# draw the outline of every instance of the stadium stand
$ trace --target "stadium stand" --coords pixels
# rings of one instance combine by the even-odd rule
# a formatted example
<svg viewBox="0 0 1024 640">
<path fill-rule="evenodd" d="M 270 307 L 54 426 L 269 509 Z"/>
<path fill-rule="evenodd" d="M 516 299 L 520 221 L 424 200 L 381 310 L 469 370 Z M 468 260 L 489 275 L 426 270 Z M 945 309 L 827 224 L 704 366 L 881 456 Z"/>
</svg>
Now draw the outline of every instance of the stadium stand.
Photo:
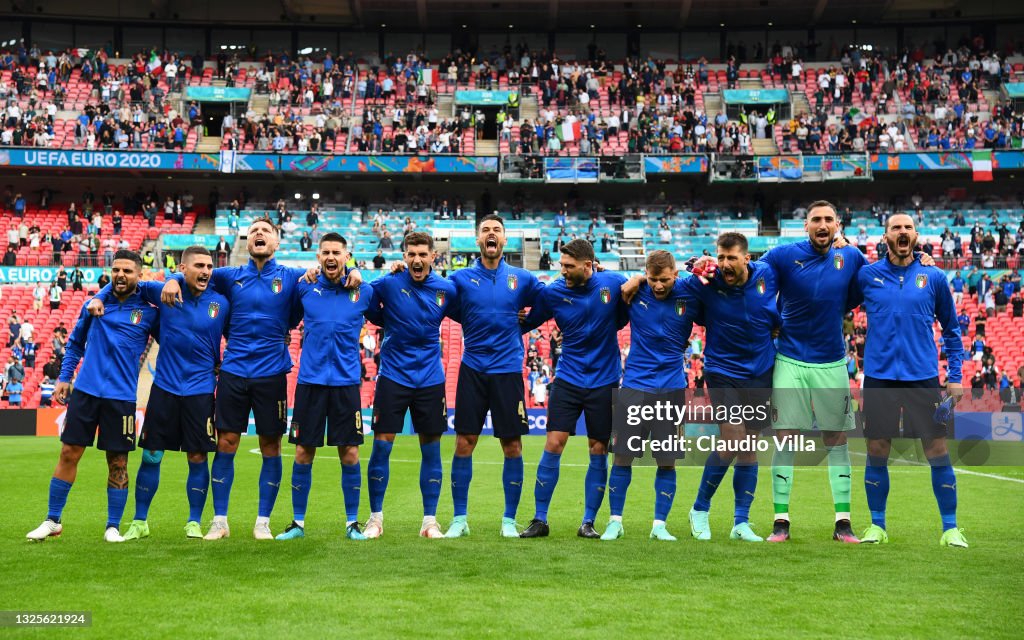
<svg viewBox="0 0 1024 640">
<path fill-rule="evenodd" d="M 1019 148 L 1021 124 L 997 91 L 1024 69 L 1009 56 L 963 44 L 931 58 L 918 48 L 903 55 L 848 46 L 831 62 L 804 62 L 795 46 L 778 44 L 749 62 L 734 55 L 681 60 L 632 57 L 614 61 L 595 53 L 592 61 L 568 60 L 520 45 L 473 58 L 456 51 L 435 62 L 417 51 L 377 62 L 375 54 L 312 57 L 275 54 L 242 60 L 237 51 L 223 66 L 154 49 L 116 60 L 103 50 L 7 51 L 0 54 L 0 101 L 4 106 L 5 124 L 0 144 L 59 148 L 196 149 L 203 135 L 193 103 L 183 102 L 186 87 L 240 87 L 254 90 L 246 110 L 205 135 L 219 137 L 221 149 L 314 153 L 474 153 L 488 114 L 452 103 L 454 91 L 479 90 L 513 91 L 518 97 L 486 139 L 497 141 L 499 153 L 580 156 L 632 153 L 823 153 L 928 149 Z M 768 107 L 726 109 L 722 91 L 737 88 L 750 90 L 784 88 L 792 91 L 785 107 L 792 117 Z"/>
</svg>

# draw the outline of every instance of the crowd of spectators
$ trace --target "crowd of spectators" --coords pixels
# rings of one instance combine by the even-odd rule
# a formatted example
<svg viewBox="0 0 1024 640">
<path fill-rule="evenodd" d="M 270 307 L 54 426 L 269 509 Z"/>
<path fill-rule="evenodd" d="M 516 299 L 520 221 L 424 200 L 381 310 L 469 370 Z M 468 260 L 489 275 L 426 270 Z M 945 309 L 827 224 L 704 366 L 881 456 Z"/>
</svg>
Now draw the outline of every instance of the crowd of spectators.
<svg viewBox="0 0 1024 640">
<path fill-rule="evenodd" d="M 437 114 L 437 92 L 472 86 L 487 89 L 499 86 L 537 97 L 542 114 L 536 121 L 520 120 L 516 108 L 504 113 L 497 129 L 515 153 L 560 154 L 570 146 L 579 155 L 625 152 L 668 153 L 751 153 L 752 140 L 772 137 L 775 125 L 782 124 L 784 149 L 805 152 L 934 150 L 1020 147 L 1024 122 L 1007 104 L 995 103 L 983 119 L 973 107 L 984 103 L 981 89 L 995 89 L 1014 72 L 1005 54 L 987 48 L 982 38 L 964 39 L 952 48 L 938 41 L 931 56 L 915 45 L 898 53 L 816 42 L 776 42 L 768 47 L 729 43 L 724 60 L 725 86 L 735 87 L 743 67 L 763 67 L 771 80 L 807 93 L 811 112 L 796 114 L 788 123 L 776 123 L 774 112 L 767 108 L 735 118 L 706 115 L 701 96 L 715 72 L 707 58 L 678 62 L 631 54 L 623 61 L 611 61 L 595 43 L 584 60 L 562 60 L 547 50 L 532 50 L 522 41 L 479 55 L 457 50 L 435 61 L 420 52 L 392 54 L 366 65 L 354 54 L 312 56 L 268 53 L 254 71 L 235 52 L 216 55 L 216 74 L 230 86 L 252 80 L 251 87 L 271 95 L 271 114 L 227 119 L 225 147 L 312 153 L 337 150 L 338 133 L 349 133 L 345 150 L 368 153 L 459 153 L 463 130 L 481 124 L 473 114 Z M 188 58 L 169 51 L 140 51 L 125 64 L 110 64 L 110 49 L 51 52 L 21 44 L 0 56 L 0 70 L 11 70 L 11 83 L 0 83 L 5 125 L 0 144 L 42 146 L 70 143 L 80 148 L 179 149 L 189 144 L 189 131 L 202 122 L 198 104 L 188 104 L 183 115 L 173 111 L 165 97 L 204 72 L 205 58 L 197 53 Z M 68 84 L 86 84 L 89 98 L 68 136 L 53 124 L 56 113 L 64 108 Z M 820 49 L 839 63 L 807 73 Z M 578 133 L 566 139 L 564 125 L 579 124 Z M 897 115 L 895 125 L 883 120 L 886 114 Z"/>
</svg>

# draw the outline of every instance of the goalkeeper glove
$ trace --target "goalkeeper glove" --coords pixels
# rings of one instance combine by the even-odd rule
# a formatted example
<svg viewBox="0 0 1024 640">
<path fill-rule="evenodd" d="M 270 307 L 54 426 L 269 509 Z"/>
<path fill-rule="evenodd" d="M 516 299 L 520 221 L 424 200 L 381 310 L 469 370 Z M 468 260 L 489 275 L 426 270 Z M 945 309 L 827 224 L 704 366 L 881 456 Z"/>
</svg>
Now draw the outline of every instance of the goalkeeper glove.
<svg viewBox="0 0 1024 640">
<path fill-rule="evenodd" d="M 946 427 L 953 416 L 953 408 L 956 403 L 952 395 L 945 397 L 936 407 L 933 419 L 935 423 Z"/>
</svg>

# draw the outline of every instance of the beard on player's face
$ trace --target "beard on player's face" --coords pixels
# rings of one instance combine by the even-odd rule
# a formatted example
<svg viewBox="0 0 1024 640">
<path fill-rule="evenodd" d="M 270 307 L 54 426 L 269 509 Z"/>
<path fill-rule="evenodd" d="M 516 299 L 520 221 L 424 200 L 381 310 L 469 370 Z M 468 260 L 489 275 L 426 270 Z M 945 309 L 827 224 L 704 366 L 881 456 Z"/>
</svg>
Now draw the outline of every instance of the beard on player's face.
<svg viewBox="0 0 1024 640">
<path fill-rule="evenodd" d="M 816 229 L 813 229 L 809 234 L 809 239 L 814 248 L 819 249 L 823 249 L 831 245 L 837 230 L 824 225 Z"/>
<path fill-rule="evenodd" d="M 495 259 L 501 256 L 505 242 L 504 234 L 493 232 L 483 233 L 478 237 L 478 246 L 481 251 L 481 255 L 489 259 Z"/>
<path fill-rule="evenodd" d="M 913 253 L 915 247 L 917 242 L 917 232 L 899 231 L 901 232 L 891 232 L 886 235 L 886 243 L 891 254 L 901 257 L 905 257 Z"/>
</svg>

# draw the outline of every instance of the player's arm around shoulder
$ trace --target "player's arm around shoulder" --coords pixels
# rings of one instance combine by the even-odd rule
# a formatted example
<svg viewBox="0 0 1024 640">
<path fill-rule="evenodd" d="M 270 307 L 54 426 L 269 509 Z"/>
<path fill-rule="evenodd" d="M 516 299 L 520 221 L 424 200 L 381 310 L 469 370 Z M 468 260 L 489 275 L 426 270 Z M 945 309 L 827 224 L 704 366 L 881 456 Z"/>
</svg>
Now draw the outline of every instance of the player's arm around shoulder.
<svg viewBox="0 0 1024 640">
<path fill-rule="evenodd" d="M 370 283 L 364 283 L 360 290 L 360 295 L 366 297 L 366 306 L 363 313 L 364 317 L 371 323 L 377 326 L 384 326 L 383 309 L 382 299 L 377 288 Z M 377 282 L 379 279 L 372 281 Z"/>
<path fill-rule="evenodd" d="M 770 249 L 761 256 L 755 263 L 771 268 L 773 270 L 778 269 L 781 264 L 784 264 L 789 245 L 779 245 Z"/>
<path fill-rule="evenodd" d="M 236 266 L 226 266 L 224 267 L 218 267 L 213 269 L 210 283 L 217 292 L 223 295 L 228 295 L 233 282 L 238 279 L 242 267 Z M 173 274 L 172 278 L 180 283 L 183 282 L 183 275 L 179 274 Z"/>
<path fill-rule="evenodd" d="M 557 294 L 557 288 L 560 280 L 553 280 L 537 293 L 533 305 L 528 313 L 523 310 L 520 311 L 520 332 L 524 334 L 528 333 L 553 317 L 549 300 L 550 297 Z"/>
<path fill-rule="evenodd" d="M 520 271 L 524 281 L 522 302 L 524 306 L 531 306 L 546 286 L 535 274 L 528 270 L 522 269 Z"/>
</svg>

